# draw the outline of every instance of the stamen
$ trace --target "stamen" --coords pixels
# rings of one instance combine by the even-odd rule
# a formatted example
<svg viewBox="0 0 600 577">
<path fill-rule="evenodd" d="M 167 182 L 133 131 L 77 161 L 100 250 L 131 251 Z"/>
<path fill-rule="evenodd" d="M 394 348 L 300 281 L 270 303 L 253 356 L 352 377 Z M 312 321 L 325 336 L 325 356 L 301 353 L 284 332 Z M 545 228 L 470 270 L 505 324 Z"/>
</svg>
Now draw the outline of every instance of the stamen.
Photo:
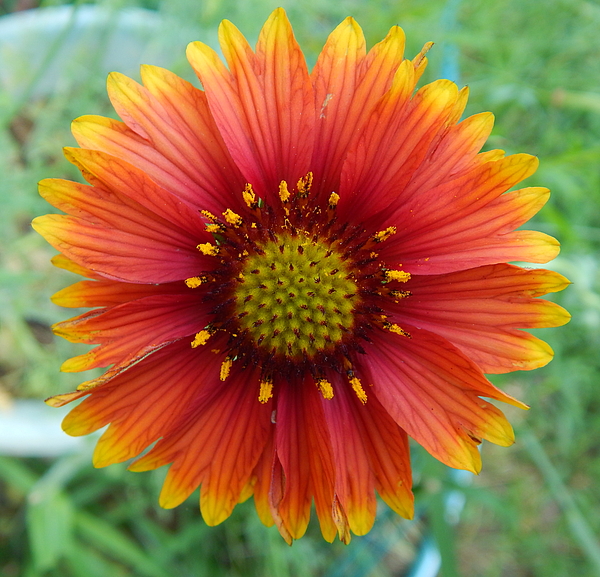
<svg viewBox="0 0 600 577">
<path fill-rule="evenodd" d="M 334 394 L 332 386 L 330 382 L 323 378 L 318 379 L 316 383 L 324 399 L 329 400 L 333 398 Z"/>
<path fill-rule="evenodd" d="M 199 244 L 196 248 L 205 255 L 210 256 L 214 256 L 218 255 L 219 251 L 219 248 L 209 243 L 205 243 L 203 244 Z"/>
<path fill-rule="evenodd" d="M 329 197 L 329 208 L 333 209 L 334 208 L 336 207 L 340 199 L 340 197 L 337 193 L 333 192 L 332 191 Z"/>
<path fill-rule="evenodd" d="M 383 327 L 391 332 L 408 338 L 412 338 L 411 337 L 410 333 L 409 333 L 400 327 L 399 325 L 387 322 L 384 322 Z"/>
<path fill-rule="evenodd" d="M 240 227 L 243 221 L 241 216 L 235 213 L 231 209 L 227 209 L 226 211 L 222 213 L 226 221 L 230 224 L 235 227 Z"/>
<path fill-rule="evenodd" d="M 218 222 L 218 218 L 210 212 L 206 210 L 203 210 L 202 209 L 201 214 L 214 223 L 216 223 Z"/>
<path fill-rule="evenodd" d="M 256 197 L 251 184 L 247 183 L 243 192 L 242 193 L 243 198 L 245 202 L 249 208 L 253 209 L 257 208 L 258 204 Z"/>
<path fill-rule="evenodd" d="M 352 376 L 349 381 L 359 400 L 360 400 L 362 404 L 366 404 L 367 400 L 367 395 L 363 388 L 360 380 L 356 376 Z"/>
<path fill-rule="evenodd" d="M 207 330 L 203 330 L 196 334 L 194 339 L 191 344 L 192 348 L 195 348 L 199 346 L 205 345 L 211 336 L 211 332 Z"/>
<path fill-rule="evenodd" d="M 372 236 L 374 241 L 379 243 L 383 242 L 393 235 L 396 234 L 397 230 L 395 226 L 391 226 L 386 229 L 378 232 Z"/>
<path fill-rule="evenodd" d="M 207 281 L 206 277 L 192 277 L 185 280 L 185 283 L 188 287 L 193 289 L 198 287 L 202 284 Z"/>
<path fill-rule="evenodd" d="M 220 379 L 221 381 L 225 381 L 229 375 L 231 368 L 233 364 L 233 361 L 231 357 L 226 357 L 224 361 L 222 363 L 220 370 Z"/>
<path fill-rule="evenodd" d="M 390 295 L 398 299 L 410 297 L 412 295 L 411 291 L 390 290 Z"/>
<path fill-rule="evenodd" d="M 291 195 L 288 189 L 287 182 L 284 180 L 282 180 L 279 185 L 279 195 L 282 203 L 286 203 L 289 199 Z"/>
<path fill-rule="evenodd" d="M 386 282 L 394 281 L 403 282 L 407 282 L 411 278 L 411 274 L 407 272 L 403 271 L 393 270 L 385 270 L 385 276 Z"/>
<path fill-rule="evenodd" d="M 221 231 L 223 227 L 221 225 L 212 223 L 213 224 L 207 224 L 205 229 L 206 231 L 207 232 L 212 234 L 217 233 Z"/>
<path fill-rule="evenodd" d="M 298 194 L 301 196 L 307 196 L 310 191 L 312 185 L 313 179 L 313 172 L 308 172 L 306 176 L 299 179 L 296 186 L 297 186 Z"/>
<path fill-rule="evenodd" d="M 267 377 L 261 380 L 260 385 L 259 399 L 258 399 L 260 403 L 265 404 L 269 399 L 273 397 L 273 383 L 271 379 Z"/>
</svg>

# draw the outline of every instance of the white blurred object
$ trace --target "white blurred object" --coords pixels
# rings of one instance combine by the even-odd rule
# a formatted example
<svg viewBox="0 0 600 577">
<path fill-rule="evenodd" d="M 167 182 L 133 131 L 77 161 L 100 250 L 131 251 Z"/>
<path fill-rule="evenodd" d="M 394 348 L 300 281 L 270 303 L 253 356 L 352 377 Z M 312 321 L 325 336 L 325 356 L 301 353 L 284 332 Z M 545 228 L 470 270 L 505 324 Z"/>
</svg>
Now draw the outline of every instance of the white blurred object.
<svg viewBox="0 0 600 577">
<path fill-rule="evenodd" d="M 46 405 L 41 401 L 20 399 L 0 406 L 0 455 L 27 457 L 56 457 L 71 452 L 79 451 L 90 442 L 83 437 L 72 437 L 63 432 L 61 425 L 62 420 L 72 407 L 53 408 Z"/>
</svg>

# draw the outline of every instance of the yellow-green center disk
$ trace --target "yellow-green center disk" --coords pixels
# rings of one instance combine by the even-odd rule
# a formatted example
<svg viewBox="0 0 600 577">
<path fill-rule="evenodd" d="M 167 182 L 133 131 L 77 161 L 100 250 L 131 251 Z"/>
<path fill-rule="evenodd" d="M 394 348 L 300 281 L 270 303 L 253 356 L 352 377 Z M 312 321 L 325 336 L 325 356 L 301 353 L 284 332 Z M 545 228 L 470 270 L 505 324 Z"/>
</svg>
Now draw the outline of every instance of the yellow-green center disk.
<svg viewBox="0 0 600 577">
<path fill-rule="evenodd" d="M 241 271 L 240 282 L 235 292 L 236 307 L 241 328 L 247 330 L 257 345 L 267 350 L 292 358 L 312 357 L 317 352 L 331 350 L 354 325 L 354 315 L 353 310 L 358 303 L 357 287 L 343 261 L 333 249 L 300 233 L 296 236 L 282 235 L 274 242 L 268 242 L 261 246 L 264 254 L 252 254 L 247 258 Z"/>
</svg>

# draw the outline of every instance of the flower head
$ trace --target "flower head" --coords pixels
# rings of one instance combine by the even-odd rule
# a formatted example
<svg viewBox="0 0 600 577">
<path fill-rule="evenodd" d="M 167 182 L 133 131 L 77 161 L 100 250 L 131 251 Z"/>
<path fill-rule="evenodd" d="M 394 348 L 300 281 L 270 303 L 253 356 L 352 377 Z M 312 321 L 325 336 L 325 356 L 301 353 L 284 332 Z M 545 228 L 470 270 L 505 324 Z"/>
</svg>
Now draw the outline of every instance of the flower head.
<svg viewBox="0 0 600 577">
<path fill-rule="evenodd" d="M 208 525 L 226 520 L 236 503 L 253 495 L 260 518 L 290 541 L 305 533 L 313 500 L 324 537 L 345 541 L 372 528 L 376 508 L 375 491 L 396 512 L 410 518 L 413 508 L 408 441 L 410 436 L 446 465 L 478 472 L 481 465 L 477 446 L 483 438 L 503 446 L 513 443 L 513 431 L 501 411 L 482 397 L 525 406 L 491 384 L 483 374 L 532 369 L 548 363 L 553 353 L 543 341 L 518 329 L 562 325 L 570 317 L 561 307 L 535 297 L 564 288 L 569 282 L 557 273 L 508 265 L 510 261 L 546 262 L 558 254 L 558 242 L 544 234 L 518 229 L 548 200 L 547 188 L 509 189 L 536 171 L 537 159 L 524 153 L 506 157 L 501 150 L 479 153 L 492 127 L 492 114 L 484 113 L 461 120 L 468 92 L 443 79 L 417 89 L 429 44 L 412 60 L 404 58 L 404 33 L 397 26 L 367 53 L 361 28 L 349 17 L 332 32 L 310 74 L 283 9 L 276 9 L 263 26 L 255 52 L 231 22 L 221 24 L 220 40 L 227 67 L 212 49 L 198 41 L 188 46 L 188 57 L 203 86 L 203 91 L 162 68 L 142 66 L 143 86 L 119 74 L 109 75 L 109 96 L 122 121 L 88 115 L 73 121 L 73 132 L 80 147 L 65 150 L 89 184 L 50 179 L 40 182 L 41 195 L 67 214 L 38 217 L 33 226 L 61 253 L 53 263 L 89 278 L 56 293 L 53 301 L 66 307 L 93 307 L 92 311 L 55 325 L 57 335 L 97 347 L 64 363 L 65 372 L 110 366 L 103 375 L 47 402 L 56 406 L 86 397 L 63 421 L 70 435 L 85 435 L 110 423 L 95 449 L 94 464 L 99 467 L 136 457 L 155 441 L 153 448 L 129 466 L 137 472 L 171 464 L 159 501 L 163 507 L 176 507 L 200 485 L 200 508 Z"/>
</svg>

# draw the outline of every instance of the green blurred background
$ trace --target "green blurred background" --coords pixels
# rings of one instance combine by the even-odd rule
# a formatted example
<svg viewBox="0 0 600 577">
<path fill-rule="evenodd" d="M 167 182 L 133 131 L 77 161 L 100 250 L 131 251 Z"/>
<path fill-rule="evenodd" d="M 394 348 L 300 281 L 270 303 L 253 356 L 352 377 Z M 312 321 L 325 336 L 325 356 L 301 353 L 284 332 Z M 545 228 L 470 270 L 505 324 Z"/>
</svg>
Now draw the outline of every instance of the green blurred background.
<svg viewBox="0 0 600 577">
<path fill-rule="evenodd" d="M 250 501 L 237 507 L 231 519 L 215 529 L 204 526 L 195 495 L 176 510 L 161 510 L 156 502 L 164 472 L 129 474 L 122 465 L 95 471 L 91 466 L 92 439 L 61 447 L 56 412 L 48 416 L 40 399 L 75 388 L 81 376 L 58 373 L 62 360 L 83 351 L 53 336 L 48 325 L 73 315 L 49 303 L 49 295 L 74 280 L 48 263 L 54 251 L 30 229 L 30 219 L 51 210 L 37 195 L 35 182 L 45 177 L 81 178 L 62 157 L 61 146 L 75 144 L 68 127 L 72 119 L 83 114 L 113 115 L 104 88 L 106 73 L 114 68 L 138 78 L 138 63 L 160 64 L 192 79 L 183 55 L 187 42 L 200 39 L 216 47 L 216 27 L 223 17 L 232 20 L 252 42 L 276 2 L 269 0 L 116 0 L 76 5 L 76 11 L 65 19 L 50 9 L 64 2 L 0 1 L 0 418 L 5 424 L 0 442 L 0 573 L 3 577 L 178 576 L 435 576 L 436 549 L 441 555 L 443 576 L 600 576 L 600 388 L 598 384 L 600 309 L 599 278 L 600 196 L 600 3 L 580 0 L 436 0 L 422 1 L 354 0 L 283 2 L 311 66 L 328 34 L 347 14 L 357 17 L 371 46 L 397 23 L 408 33 L 407 55 L 412 58 L 426 41 L 435 40 L 424 82 L 444 76 L 472 88 L 467 114 L 492 110 L 497 122 L 487 147 L 539 155 L 542 167 L 526 184 L 549 186 L 554 194 L 532 225 L 561 239 L 562 255 L 549 266 L 571 278 L 573 285 L 556 299 L 574 314 L 569 326 L 538 333 L 552 344 L 557 358 L 545 369 L 493 378 L 494 382 L 533 407 L 527 412 L 505 408 L 517 432 L 517 444 L 507 449 L 484 443 L 482 475 L 454 474 L 415 448 L 414 459 L 418 519 L 406 523 L 382 507 L 376 526 L 367 537 L 355 537 L 350 545 L 324 543 L 314 522 L 305 538 L 288 548 L 275 529 L 261 526 Z M 26 446 L 28 427 L 39 428 L 49 445 L 39 450 Z M 51 22 L 42 34 L 32 20 L 14 20 L 18 16 Z M 426 554 L 432 555 L 434 569 L 426 573 Z"/>
</svg>

